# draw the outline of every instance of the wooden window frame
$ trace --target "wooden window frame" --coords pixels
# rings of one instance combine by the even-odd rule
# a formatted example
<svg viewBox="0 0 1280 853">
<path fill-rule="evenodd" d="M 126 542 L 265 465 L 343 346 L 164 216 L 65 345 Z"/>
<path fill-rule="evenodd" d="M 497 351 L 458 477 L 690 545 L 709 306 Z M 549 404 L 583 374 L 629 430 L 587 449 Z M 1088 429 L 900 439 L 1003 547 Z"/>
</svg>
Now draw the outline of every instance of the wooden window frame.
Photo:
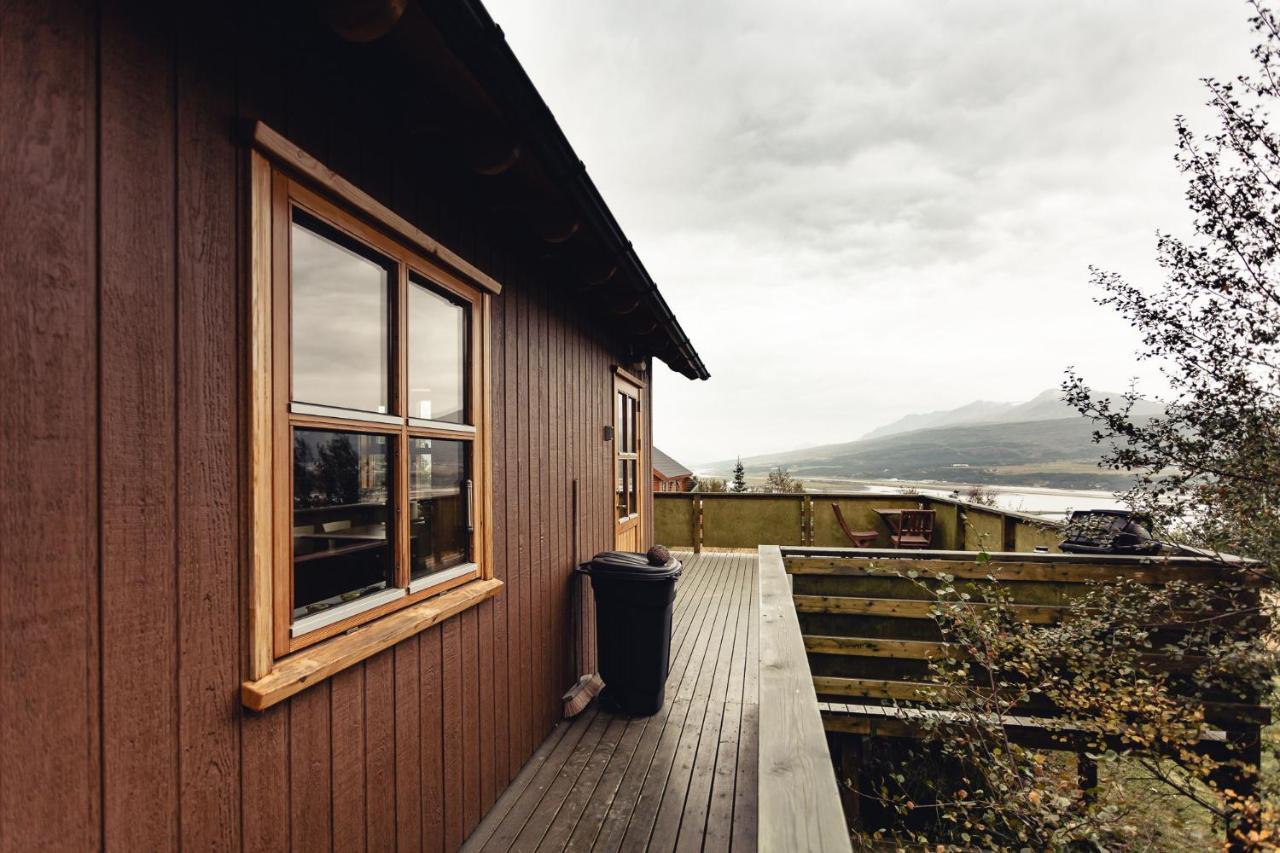
<svg viewBox="0 0 1280 853">
<path fill-rule="evenodd" d="M 641 428 L 643 391 L 645 386 L 623 370 L 616 368 L 613 384 L 613 403 L 615 407 L 614 442 L 614 477 L 616 483 L 618 462 L 629 462 L 634 464 L 635 470 L 631 493 L 635 502 L 634 511 L 625 516 L 618 516 L 616 504 L 614 509 L 615 525 L 642 520 L 643 492 L 639 485 L 640 479 L 645 473 L 642 464 L 644 458 L 645 436 Z M 633 410 L 628 413 L 631 417 L 631 438 L 634 444 L 634 450 L 621 450 L 626 433 L 622 425 L 616 423 L 616 408 L 619 395 L 633 400 Z"/>
<path fill-rule="evenodd" d="M 248 603 L 250 643 L 249 678 L 241 690 L 247 706 L 260 709 L 497 593 L 503 584 L 493 577 L 492 535 L 490 295 L 499 287 L 438 244 L 260 124 L 255 129 L 250 161 L 249 354 L 249 520 L 251 532 L 251 577 Z M 406 591 L 401 597 L 292 637 L 292 429 L 300 427 L 383 434 L 393 439 L 395 463 L 388 537 L 395 567 L 395 587 Z M 289 238 L 295 207 L 395 263 L 398 276 L 389 289 L 390 416 L 291 411 Z M 471 563 L 442 572 L 445 580 L 411 590 L 409 523 L 409 441 L 414 438 L 450 439 L 468 443 L 472 518 Z M 466 424 L 426 422 L 408 416 L 408 299 L 411 275 L 468 307 Z"/>
</svg>

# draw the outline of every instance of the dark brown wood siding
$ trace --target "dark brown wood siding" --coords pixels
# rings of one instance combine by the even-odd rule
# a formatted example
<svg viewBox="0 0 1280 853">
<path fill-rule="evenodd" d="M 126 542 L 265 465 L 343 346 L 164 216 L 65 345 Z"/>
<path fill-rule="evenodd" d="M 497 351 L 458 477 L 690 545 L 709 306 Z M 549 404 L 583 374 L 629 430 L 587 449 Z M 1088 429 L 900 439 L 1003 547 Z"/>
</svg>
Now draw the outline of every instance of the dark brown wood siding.
<svg viewBox="0 0 1280 853">
<path fill-rule="evenodd" d="M 593 658 L 594 625 L 576 617 L 575 560 L 613 546 L 612 469 L 601 427 L 611 420 L 612 367 L 621 357 L 529 247 L 509 238 L 420 143 L 438 129 L 387 80 L 375 46 L 344 44 L 317 23 L 309 4 L 96 5 L 15 0 L 0 8 L 0 448 L 0 849 L 368 850 L 457 848 L 560 716 L 560 694 Z M 247 670 L 245 424 L 246 162 L 240 124 L 262 118 L 371 194 L 499 279 L 506 290 L 492 301 L 494 573 L 507 584 L 501 595 L 257 715 L 241 709 L 237 693 Z"/>
</svg>

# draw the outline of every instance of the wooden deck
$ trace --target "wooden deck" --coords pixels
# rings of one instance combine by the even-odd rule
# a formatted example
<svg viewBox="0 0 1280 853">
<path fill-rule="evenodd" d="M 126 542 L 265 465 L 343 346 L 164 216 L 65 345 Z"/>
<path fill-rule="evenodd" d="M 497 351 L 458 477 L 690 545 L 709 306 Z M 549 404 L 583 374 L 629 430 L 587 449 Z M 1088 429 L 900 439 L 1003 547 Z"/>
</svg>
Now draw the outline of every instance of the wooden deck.
<svg viewBox="0 0 1280 853">
<path fill-rule="evenodd" d="M 677 589 L 666 705 L 653 717 L 628 719 L 599 711 L 594 704 L 572 721 L 561 723 L 538 749 L 464 845 L 465 851 L 550 850 L 755 850 L 757 829 L 758 671 L 759 612 L 756 553 L 707 552 L 681 555 L 685 569 Z"/>
</svg>

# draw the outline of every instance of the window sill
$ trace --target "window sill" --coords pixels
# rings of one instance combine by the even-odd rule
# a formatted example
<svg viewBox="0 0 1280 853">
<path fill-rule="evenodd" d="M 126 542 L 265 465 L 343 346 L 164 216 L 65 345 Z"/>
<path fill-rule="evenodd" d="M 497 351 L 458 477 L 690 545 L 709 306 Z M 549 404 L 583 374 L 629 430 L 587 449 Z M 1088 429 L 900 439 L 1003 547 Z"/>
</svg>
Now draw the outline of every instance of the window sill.
<svg viewBox="0 0 1280 853">
<path fill-rule="evenodd" d="M 335 606 L 327 610 L 305 616 L 294 620 L 290 627 L 290 636 L 295 639 L 315 631 L 405 597 L 407 592 L 403 589 L 391 587 L 361 598 Z"/>
<path fill-rule="evenodd" d="M 469 562 L 451 568 L 435 572 L 412 580 L 408 587 L 408 594 L 413 595 L 431 587 L 473 573 L 478 573 L 479 567 L 475 562 Z"/>
<path fill-rule="evenodd" d="M 478 579 L 390 614 L 353 631 L 319 643 L 276 662 L 270 673 L 258 680 L 243 682 L 241 692 L 242 705 L 252 710 L 264 710 L 305 689 L 408 638 L 496 595 L 504 584 L 498 579 Z"/>
</svg>

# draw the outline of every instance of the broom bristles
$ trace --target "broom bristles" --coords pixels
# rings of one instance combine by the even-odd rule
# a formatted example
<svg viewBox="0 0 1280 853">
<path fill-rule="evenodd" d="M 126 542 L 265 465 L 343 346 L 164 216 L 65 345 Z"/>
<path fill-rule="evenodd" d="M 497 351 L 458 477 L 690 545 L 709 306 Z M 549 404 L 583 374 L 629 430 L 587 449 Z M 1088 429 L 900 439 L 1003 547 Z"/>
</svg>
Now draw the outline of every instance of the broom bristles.
<svg viewBox="0 0 1280 853">
<path fill-rule="evenodd" d="M 602 680 L 598 674 L 593 673 L 582 676 L 563 696 L 565 718 L 571 718 L 582 712 L 602 689 L 604 685 Z"/>
</svg>

